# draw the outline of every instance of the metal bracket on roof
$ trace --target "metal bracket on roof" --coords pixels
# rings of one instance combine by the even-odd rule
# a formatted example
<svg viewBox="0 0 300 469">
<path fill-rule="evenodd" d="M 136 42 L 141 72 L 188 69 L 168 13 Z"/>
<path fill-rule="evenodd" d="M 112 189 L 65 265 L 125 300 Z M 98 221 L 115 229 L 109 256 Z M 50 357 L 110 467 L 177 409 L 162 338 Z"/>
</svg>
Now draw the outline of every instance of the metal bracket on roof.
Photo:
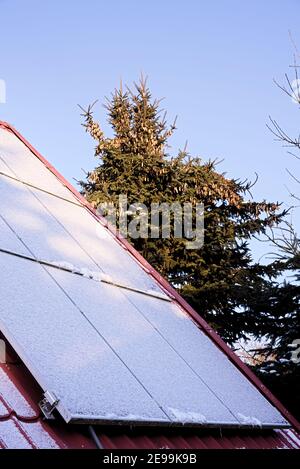
<svg viewBox="0 0 300 469">
<path fill-rule="evenodd" d="M 39 406 L 42 412 L 46 419 L 54 419 L 53 412 L 57 406 L 59 402 L 59 400 L 55 395 L 53 392 L 47 391 L 43 394 L 43 399 L 39 402 Z"/>
</svg>

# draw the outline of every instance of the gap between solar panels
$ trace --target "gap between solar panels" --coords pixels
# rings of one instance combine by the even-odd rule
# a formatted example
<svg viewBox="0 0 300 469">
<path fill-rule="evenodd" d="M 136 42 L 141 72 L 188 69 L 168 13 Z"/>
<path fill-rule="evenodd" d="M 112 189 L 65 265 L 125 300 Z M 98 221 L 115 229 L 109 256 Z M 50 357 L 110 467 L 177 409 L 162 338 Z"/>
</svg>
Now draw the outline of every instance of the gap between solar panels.
<svg viewBox="0 0 300 469">
<path fill-rule="evenodd" d="M 64 200 L 64 201 L 80 207 L 84 207 L 81 203 L 77 202 L 74 200 L 67 199 L 59 195 L 54 193 L 35 185 L 20 179 L 11 175 L 9 175 L 1 171 L 0 172 L 0 176 L 2 176 L 13 180 L 30 188 L 35 189 L 44 193 L 50 195 L 59 199 Z M 5 162 L 0 155 L 0 159 L 5 163 Z"/>
<path fill-rule="evenodd" d="M 108 275 L 104 273 L 90 270 L 86 268 L 79 268 L 74 266 L 67 262 L 61 261 L 50 261 L 39 259 L 33 257 L 18 253 L 8 250 L 0 248 L 0 252 L 11 255 L 31 261 L 43 265 L 51 267 L 96 281 L 97 282 L 102 282 L 119 288 L 137 293 L 156 298 L 160 299 L 164 301 L 171 302 L 174 297 L 168 296 L 166 294 L 155 291 L 138 289 L 133 287 L 116 282 Z"/>
</svg>

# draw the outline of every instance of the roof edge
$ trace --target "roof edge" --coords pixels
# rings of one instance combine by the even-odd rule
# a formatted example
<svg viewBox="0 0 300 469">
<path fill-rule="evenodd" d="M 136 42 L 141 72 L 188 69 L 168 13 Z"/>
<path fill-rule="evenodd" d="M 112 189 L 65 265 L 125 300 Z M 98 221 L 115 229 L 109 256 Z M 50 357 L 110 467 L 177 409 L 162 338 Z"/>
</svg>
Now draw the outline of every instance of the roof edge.
<svg viewBox="0 0 300 469">
<path fill-rule="evenodd" d="M 300 433 L 300 423 L 271 392 L 250 369 L 233 351 L 213 329 L 209 325 L 179 294 L 141 255 L 135 248 L 112 227 L 110 226 L 104 218 L 100 216 L 94 208 L 50 163 L 10 124 L 0 120 L 0 127 L 14 134 L 60 181 L 67 188 L 68 188 L 79 201 L 101 224 L 105 224 L 106 227 L 124 248 L 129 251 L 142 267 L 147 270 L 150 274 L 176 301 L 192 318 L 205 332 L 211 339 L 227 356 L 230 360 L 264 396 L 268 401 L 276 407 L 279 411 L 296 430 Z"/>
</svg>

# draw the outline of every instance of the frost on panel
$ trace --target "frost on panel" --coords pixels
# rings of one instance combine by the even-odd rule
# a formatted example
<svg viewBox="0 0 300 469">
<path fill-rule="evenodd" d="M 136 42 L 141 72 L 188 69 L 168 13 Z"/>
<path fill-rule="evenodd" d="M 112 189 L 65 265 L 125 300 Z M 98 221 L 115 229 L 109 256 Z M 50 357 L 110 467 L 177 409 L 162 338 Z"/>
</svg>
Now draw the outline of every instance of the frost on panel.
<svg viewBox="0 0 300 469">
<path fill-rule="evenodd" d="M 3 175 L 14 176 L 13 172 L 10 169 L 7 165 L 4 160 L 1 156 L 1 152 L 0 154 L 0 173 L 1 173 L 5 174 Z M 1 132 L 1 128 L 0 130 Z M 0 140 L 1 142 L 1 138 Z"/>
<path fill-rule="evenodd" d="M 45 164 L 40 161 L 22 142 L 19 138 L 12 133 L 0 128 L 0 155 L 15 177 L 40 188 L 48 191 L 54 194 L 72 201 L 76 201 L 77 200 L 73 194 L 65 187 L 51 171 L 46 168 Z"/>
<path fill-rule="evenodd" d="M 29 255 L 30 253 L 16 235 L 1 217 L 1 207 L 0 209 L 0 249 L 1 249 L 5 250 L 24 255 Z"/>
<path fill-rule="evenodd" d="M 83 208 L 77 206 L 54 198 L 46 194 L 36 192 L 36 196 L 62 225 L 65 229 L 89 255 L 100 269 L 112 278 L 114 282 L 119 283 L 142 290 L 161 291 L 160 287 L 156 283 L 119 243 L 112 236 L 88 211 Z"/>
<path fill-rule="evenodd" d="M 81 264 L 79 259 L 72 261 L 61 254 L 47 260 L 62 259 L 93 270 L 101 269 L 117 283 L 127 284 L 132 287 L 144 290 L 160 291 L 158 285 L 145 273 L 140 265 L 131 257 L 93 216 L 85 209 L 48 194 L 31 188 L 30 191 L 35 194 L 65 228 L 69 233 L 94 261 L 94 269 L 91 265 Z M 19 139 L 10 132 L 0 129 L 0 153 L 3 157 L 4 161 L 11 169 L 14 175 L 30 183 L 59 196 L 72 201 L 78 201 L 72 194 Z M 33 205 L 30 213 L 19 214 L 25 226 L 30 222 L 32 226 L 32 231 L 39 228 L 44 221 L 40 214 Z M 21 206 L 25 203 L 25 211 L 28 200 L 20 183 L 16 183 L 14 190 L 16 198 L 11 208 L 15 205 L 16 213 L 21 212 Z M 51 223 L 47 228 L 47 236 L 51 238 Z M 65 233 L 65 251 L 68 251 L 67 235 Z M 64 240 L 57 240 L 62 244 Z M 43 231 L 46 233 L 46 226 Z"/>
<path fill-rule="evenodd" d="M 54 281 L 44 268 L 37 263 L 0 253 L 0 270 L 6 273 L 0 284 L 0 325 L 5 335 L 43 389 L 53 392 L 59 400 L 58 409 L 67 422 L 73 419 L 107 421 L 107 416 L 114 414 L 121 420 L 132 414 L 139 416 L 140 421 L 152 421 L 163 422 L 168 420 L 164 413 L 101 335 Z M 76 278 L 96 285 L 100 284 L 69 273 L 64 273 L 69 279 Z M 57 272 L 64 272 L 57 269 L 51 269 Z"/>
<path fill-rule="evenodd" d="M 61 261 L 69 264 L 76 265 L 93 270 L 97 270 L 97 266 L 93 260 L 84 251 L 72 237 L 44 207 L 34 195 L 27 187 L 12 180 L 0 176 L 0 200 L 5 202 L 0 205 L 0 214 L 27 246 L 36 258 L 50 262 Z M 58 201 L 59 199 L 49 196 Z"/>
<path fill-rule="evenodd" d="M 152 326 L 136 307 L 127 299 L 122 290 L 114 286 L 103 283 L 98 283 L 48 266 L 47 269 L 72 300 L 79 308 L 105 340 L 114 350 L 125 365 L 149 393 L 172 422 L 187 422 L 192 424 L 197 423 L 201 425 L 206 421 L 213 424 L 220 423 L 238 425 L 238 421 L 206 385 L 169 344 L 157 329 Z M 146 296 L 137 293 L 141 298 Z M 186 340 L 186 336 L 182 336 L 182 340 Z M 157 301 L 164 303 L 161 299 Z"/>
<path fill-rule="evenodd" d="M 133 292 L 125 292 L 126 296 L 162 335 L 195 372 L 235 416 L 241 425 L 252 425 L 255 421 L 257 426 L 259 421 L 262 425 L 288 426 L 288 423 L 279 412 L 237 368 L 228 358 L 193 321 L 179 306 L 173 303 L 163 302 L 157 299 L 140 295 Z"/>
<path fill-rule="evenodd" d="M 83 207 L 79 207 L 39 191 L 32 190 L 14 181 L 0 176 L 0 198 L 6 202 L 0 208 L 0 213 L 38 259 L 58 263 L 62 265 L 71 265 L 82 271 L 83 275 L 93 271 L 93 277 L 97 276 L 97 272 L 102 273 L 112 282 L 119 283 L 143 290 L 161 291 L 157 285 L 135 260 L 117 243 L 102 225 L 95 220 Z M 100 231 L 102 236 L 97 236 Z"/>
</svg>

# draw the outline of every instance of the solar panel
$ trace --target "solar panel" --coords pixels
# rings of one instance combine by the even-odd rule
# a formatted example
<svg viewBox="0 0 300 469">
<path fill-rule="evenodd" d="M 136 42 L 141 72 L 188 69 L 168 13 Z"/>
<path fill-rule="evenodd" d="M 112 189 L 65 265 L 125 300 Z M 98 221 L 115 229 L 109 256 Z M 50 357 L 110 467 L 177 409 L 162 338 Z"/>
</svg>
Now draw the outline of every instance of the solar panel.
<svg viewBox="0 0 300 469">
<path fill-rule="evenodd" d="M 63 261 L 80 267 L 103 272 L 111 276 L 117 282 L 136 288 L 160 291 L 159 287 L 121 246 L 115 241 L 110 233 L 89 214 L 84 207 L 78 206 L 52 196 L 46 193 L 30 188 L 11 179 L 0 175 L 0 197 L 5 197 L 6 203 L 1 209 L 2 214 L 14 229 L 21 237 L 36 257 L 55 262 Z M 22 202 L 17 204 L 17 199 Z"/>
<path fill-rule="evenodd" d="M 13 176 L 13 174 L 11 170 L 10 170 L 1 156 L 1 151 L 0 154 L 0 170 L 1 174 L 2 172 L 11 176 Z"/>
<path fill-rule="evenodd" d="M 26 248 L 20 240 L 18 240 L 16 236 L 1 216 L 1 213 L 0 215 L 0 249 L 9 251 L 14 252 L 18 251 L 17 252 L 22 255 L 28 255 L 29 253 L 28 249 Z"/>
<path fill-rule="evenodd" d="M 208 387 L 204 381 L 196 374 L 169 344 L 161 333 L 128 301 L 124 292 L 114 286 L 107 285 L 65 273 L 56 269 L 52 274 L 58 283 L 104 338 L 114 349 L 120 358 L 146 388 L 150 394 L 172 421 L 179 421 L 183 418 L 190 422 L 202 420 L 212 423 L 223 422 L 236 424 L 237 420 Z M 135 293 L 140 296 L 144 299 L 144 295 Z M 165 303 L 160 300 L 156 300 L 160 303 Z"/>
<path fill-rule="evenodd" d="M 58 409 L 67 421 L 83 419 L 84 421 L 120 419 L 132 420 L 135 415 L 142 420 L 163 422 L 166 418 L 163 412 L 101 336 L 39 264 L 2 253 L 0 257 L 0 269 L 5 275 L 1 282 L 0 319 L 1 329 L 45 391 L 53 392 L 59 400 Z"/>
<path fill-rule="evenodd" d="M 139 424 L 227 426 L 289 426 L 281 414 L 269 403 L 176 303 L 155 297 L 164 294 L 159 286 L 112 236 L 70 193 L 17 138 L 5 131 L 0 132 L 0 156 L 5 159 L 16 179 L 22 175 L 31 186 L 0 174 L 0 268 L 2 272 L 0 286 L 0 328 L 44 390 L 57 398 L 57 409 L 67 422 L 132 423 Z M 106 275 L 86 277 L 85 271 Z M 52 190 L 63 199 L 51 195 Z M 38 183 L 43 190 L 32 187 Z"/>
<path fill-rule="evenodd" d="M 177 352 L 193 369 L 195 373 L 203 379 L 209 388 L 213 390 L 218 397 L 242 423 L 248 415 L 255 420 L 271 424 L 273 422 L 282 423 L 283 419 L 276 409 L 266 404 L 266 400 L 248 380 L 243 378 L 240 371 L 233 365 L 224 353 L 215 346 L 205 333 L 199 329 L 186 313 L 173 303 L 164 303 L 155 298 L 142 298 L 133 292 L 125 292 L 128 298 L 143 314 Z"/>
<path fill-rule="evenodd" d="M 77 201 L 74 196 L 40 161 L 15 135 L 5 130 L 0 128 L 0 157 L 6 165 L 3 171 L 7 173 L 7 168 L 9 168 L 10 173 L 16 176 L 21 180 L 30 184 L 35 185 L 56 195 L 67 199 L 71 201 Z"/>
</svg>

